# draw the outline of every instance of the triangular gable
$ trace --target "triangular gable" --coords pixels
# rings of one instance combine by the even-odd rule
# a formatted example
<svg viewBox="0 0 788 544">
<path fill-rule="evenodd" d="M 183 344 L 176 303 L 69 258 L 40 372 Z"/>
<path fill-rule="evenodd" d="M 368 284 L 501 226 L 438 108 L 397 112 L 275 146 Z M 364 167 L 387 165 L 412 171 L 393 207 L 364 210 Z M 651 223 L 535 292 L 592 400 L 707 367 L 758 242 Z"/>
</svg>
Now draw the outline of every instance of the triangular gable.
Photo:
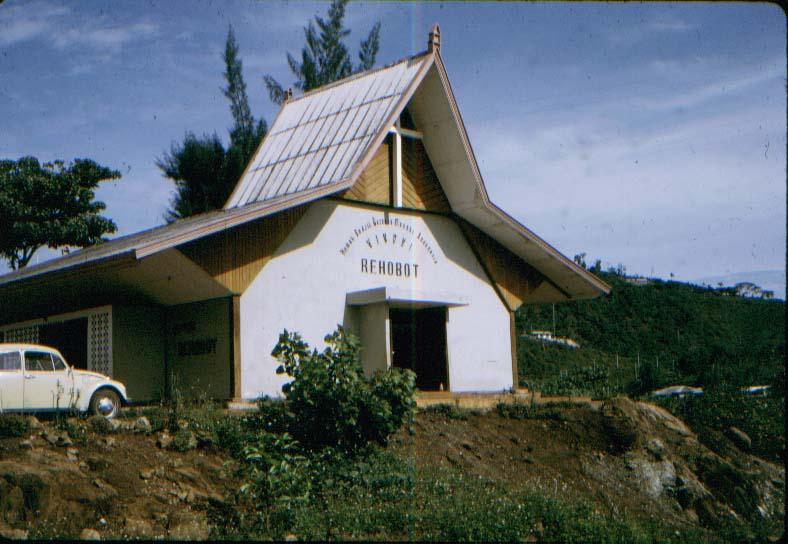
<svg viewBox="0 0 788 544">
<path fill-rule="evenodd" d="M 376 189 L 364 173 L 368 165 L 381 157 L 381 147 L 390 128 L 407 107 L 418 127 L 424 127 L 423 146 L 452 212 L 476 227 L 549 279 L 552 286 L 564 299 L 591 298 L 610 291 L 609 286 L 563 255 L 490 201 L 474 155 L 438 47 L 427 52 L 378 70 L 362 73 L 311 92 L 285 103 L 225 206 L 226 209 L 241 207 L 288 195 L 309 194 L 309 200 L 347 191 L 362 200 L 368 200 L 370 192 Z"/>
<path fill-rule="evenodd" d="M 402 178 L 402 207 L 410 209 L 449 213 L 451 207 L 422 142 L 417 138 L 402 138 L 401 174 Z M 392 151 L 391 136 L 388 136 L 373 155 L 370 161 L 349 190 L 339 194 L 344 198 L 359 201 L 394 206 L 394 157 Z M 417 134 L 418 128 L 412 123 L 406 109 L 400 121 L 408 120 L 407 128 Z"/>
</svg>

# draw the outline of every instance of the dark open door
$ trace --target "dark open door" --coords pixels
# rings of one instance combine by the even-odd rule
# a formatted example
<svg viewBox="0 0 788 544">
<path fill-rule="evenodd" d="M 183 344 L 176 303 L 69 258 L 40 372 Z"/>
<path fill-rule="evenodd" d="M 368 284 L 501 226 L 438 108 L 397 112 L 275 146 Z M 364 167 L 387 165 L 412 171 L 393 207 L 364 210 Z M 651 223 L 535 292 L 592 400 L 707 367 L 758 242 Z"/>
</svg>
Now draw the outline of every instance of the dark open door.
<svg viewBox="0 0 788 544">
<path fill-rule="evenodd" d="M 440 308 L 410 309 L 391 308 L 389 313 L 391 328 L 392 362 L 394 367 L 412 369 L 416 374 L 416 386 L 421 391 L 435 391 L 448 388 L 448 380 L 446 350 L 446 308 Z"/>
<path fill-rule="evenodd" d="M 60 351 L 70 366 L 80 369 L 87 369 L 87 340 L 88 318 L 80 318 L 56 323 L 47 323 L 40 328 L 40 340 L 41 344 L 52 347 Z"/>
</svg>

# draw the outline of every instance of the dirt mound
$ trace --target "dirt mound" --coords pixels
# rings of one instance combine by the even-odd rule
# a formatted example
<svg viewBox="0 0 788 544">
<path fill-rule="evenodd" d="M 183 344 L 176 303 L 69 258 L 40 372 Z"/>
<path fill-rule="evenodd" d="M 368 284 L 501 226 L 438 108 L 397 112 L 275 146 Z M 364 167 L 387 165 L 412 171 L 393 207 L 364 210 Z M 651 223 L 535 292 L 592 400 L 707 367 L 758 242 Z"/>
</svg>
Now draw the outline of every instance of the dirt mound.
<svg viewBox="0 0 788 544">
<path fill-rule="evenodd" d="M 441 412 L 424 413 L 417 418 L 414 435 L 399 433 L 396 448 L 421 463 L 457 466 L 467 471 L 520 486 L 536 487 L 565 500 L 581 497 L 595 503 L 602 511 L 624 513 L 644 521 L 655 520 L 673 525 L 677 528 L 702 526 L 714 529 L 727 522 L 746 528 L 752 524 L 780 534 L 784 512 L 784 469 L 740 450 L 730 441 L 723 451 L 715 453 L 704 446 L 684 423 L 660 407 L 617 397 L 598 406 L 584 405 L 552 407 L 544 406 L 537 410 L 525 406 L 520 420 L 511 410 L 507 418 L 495 413 L 468 415 L 463 420 Z"/>
<path fill-rule="evenodd" d="M 746 439 L 735 432 L 720 434 L 720 446 L 715 452 L 703 445 L 685 424 L 659 407 L 626 399 L 615 399 L 598 405 L 519 405 L 508 409 L 506 417 L 494 411 L 486 414 L 458 412 L 454 410 L 421 412 L 414 421 L 415 432 L 399 431 L 391 446 L 396 453 L 419 464 L 456 467 L 465 474 L 487 477 L 518 488 L 537 488 L 568 503 L 581 498 L 596 504 L 600 511 L 628 516 L 644 522 L 654 519 L 679 531 L 707 526 L 714 534 L 726 523 L 748 530 L 756 525 L 777 536 L 782 530 L 785 470 L 749 454 Z M 69 538 L 98 536 L 103 539 L 144 538 L 209 539 L 211 523 L 238 506 L 233 498 L 241 483 L 234 475 L 234 464 L 226 453 L 186 429 L 171 436 L 150 432 L 150 426 L 128 422 L 97 433 L 83 421 L 79 439 L 71 440 L 49 421 L 26 437 L 0 439 L 0 538 Z"/>
<path fill-rule="evenodd" d="M 88 530 L 96 530 L 102 539 L 143 538 L 205 539 L 210 535 L 206 511 L 223 507 L 227 486 L 237 485 L 224 467 L 225 455 L 203 449 L 180 452 L 159 449 L 156 444 L 157 436 L 127 430 L 105 436 L 90 434 L 80 443 L 71 443 L 49 423 L 44 423 L 43 435 L 38 433 L 22 439 L 0 439 L 0 538 L 74 538 L 90 534 Z"/>
</svg>

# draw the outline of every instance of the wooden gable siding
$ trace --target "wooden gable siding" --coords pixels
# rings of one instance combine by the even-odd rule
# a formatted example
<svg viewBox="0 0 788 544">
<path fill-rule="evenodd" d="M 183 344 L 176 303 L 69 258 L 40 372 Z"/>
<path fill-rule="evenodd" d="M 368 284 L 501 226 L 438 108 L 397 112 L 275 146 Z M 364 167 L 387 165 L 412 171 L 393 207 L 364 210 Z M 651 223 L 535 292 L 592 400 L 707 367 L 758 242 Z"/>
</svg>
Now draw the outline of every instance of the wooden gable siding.
<svg viewBox="0 0 788 544">
<path fill-rule="evenodd" d="M 390 151 L 388 141 L 385 141 L 379 148 L 353 186 L 342 194 L 344 198 L 387 205 L 391 205 L 391 183 L 390 160 Z"/>
<path fill-rule="evenodd" d="M 402 138 L 402 174 L 403 200 L 402 204 L 404 208 L 433 211 L 447 213 L 452 211 L 421 141 L 408 138 Z M 387 205 L 392 206 L 392 183 L 390 138 L 387 138 L 375 154 L 354 185 L 343 193 L 343 197 L 353 200 Z"/>
<path fill-rule="evenodd" d="M 402 138 L 402 161 L 403 207 L 448 213 L 452 210 L 433 168 L 422 142 L 411 138 Z"/>
<path fill-rule="evenodd" d="M 477 228 L 461 218 L 456 218 L 472 249 L 495 285 L 499 295 L 509 310 L 514 311 L 525 302 L 530 302 L 530 295 L 546 281 L 543 275 L 498 242 Z"/>
<path fill-rule="evenodd" d="M 298 206 L 264 218 L 244 224 L 180 246 L 179 250 L 209 273 L 214 278 L 236 294 L 241 294 L 250 284 L 304 214 L 308 206 Z"/>
</svg>

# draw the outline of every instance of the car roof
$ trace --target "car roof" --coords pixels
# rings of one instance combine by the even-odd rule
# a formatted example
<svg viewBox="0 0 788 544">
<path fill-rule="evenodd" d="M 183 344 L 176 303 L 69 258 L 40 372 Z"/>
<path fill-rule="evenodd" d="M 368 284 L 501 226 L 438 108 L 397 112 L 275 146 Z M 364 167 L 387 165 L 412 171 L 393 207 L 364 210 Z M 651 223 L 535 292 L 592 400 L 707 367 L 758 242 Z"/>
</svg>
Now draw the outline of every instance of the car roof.
<svg viewBox="0 0 788 544">
<path fill-rule="evenodd" d="M 55 348 L 42 345 L 38 344 L 20 343 L 0 343 L 0 350 L 12 349 L 23 350 L 31 349 L 39 350 L 48 351 L 59 354 L 59 351 Z"/>
</svg>

